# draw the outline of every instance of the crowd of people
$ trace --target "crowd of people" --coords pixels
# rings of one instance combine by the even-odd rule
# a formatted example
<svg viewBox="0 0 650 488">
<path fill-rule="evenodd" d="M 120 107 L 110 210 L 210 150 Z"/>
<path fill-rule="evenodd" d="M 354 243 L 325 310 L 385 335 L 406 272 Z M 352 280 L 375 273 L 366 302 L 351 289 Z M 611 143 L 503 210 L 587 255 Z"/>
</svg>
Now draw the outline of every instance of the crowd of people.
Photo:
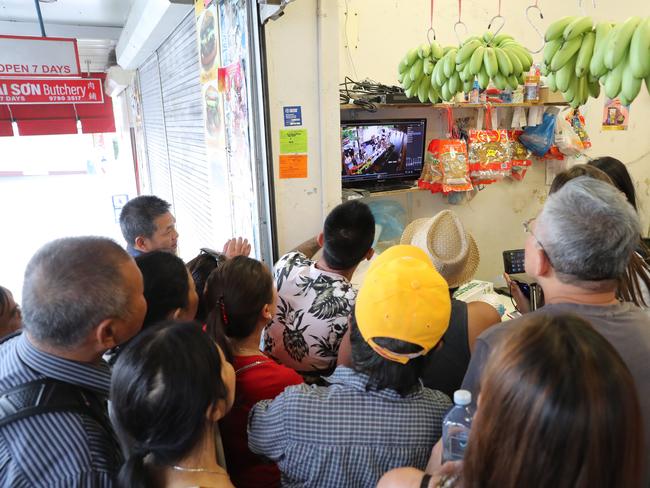
<svg viewBox="0 0 650 488">
<path fill-rule="evenodd" d="M 479 247 L 452 211 L 410 223 L 400 244 L 374 255 L 375 221 L 369 208 L 359 200 L 348 201 L 330 211 L 319 234 L 280 258 L 272 269 L 250 256 L 251 246 L 245 238 L 229 239 L 221 252 L 205 248 L 186 264 L 176 255 L 178 236 L 169 203 L 155 196 L 139 196 L 126 204 L 119 219 L 127 250 L 103 237 L 72 237 L 55 240 L 40 248 L 27 265 L 20 308 L 9 291 L 0 287 L 0 486 L 95 487 L 472 487 L 646 487 L 650 477 L 650 274 L 632 184 L 622 162 L 601 158 L 558 175 L 540 214 L 526 224 L 525 269 L 544 291 L 544 305 L 532 312 L 515 284 L 510 288 L 522 317 L 504 322 L 492 306 L 483 302 L 464 303 L 451 297 L 458 287 L 471 279 L 478 266 Z M 462 386 L 478 401 L 464 460 L 442 463 L 442 425 L 454 392 Z M 350 280 L 365 259 L 370 264 L 358 291 Z"/>
</svg>

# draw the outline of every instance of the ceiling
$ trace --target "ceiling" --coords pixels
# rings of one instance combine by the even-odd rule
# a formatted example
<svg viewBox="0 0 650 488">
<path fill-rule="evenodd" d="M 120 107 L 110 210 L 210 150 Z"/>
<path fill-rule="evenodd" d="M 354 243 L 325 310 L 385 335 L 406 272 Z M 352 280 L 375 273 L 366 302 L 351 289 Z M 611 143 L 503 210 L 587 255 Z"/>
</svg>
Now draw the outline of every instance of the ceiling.
<svg viewBox="0 0 650 488">
<path fill-rule="evenodd" d="M 46 34 L 52 37 L 70 37 L 78 39 L 78 46 L 82 71 L 104 71 L 110 66 L 115 64 L 115 47 L 132 5 L 137 0 L 59 0 L 53 3 L 40 3 Z M 28 35 L 41 36 L 34 0 L 0 0 L 0 34 L 11 35 Z"/>
<path fill-rule="evenodd" d="M 41 10 L 45 24 L 52 23 L 72 25 L 114 27 L 122 27 L 125 23 L 131 6 L 135 0 L 59 0 L 53 3 L 41 3 Z M 34 22 L 38 20 L 33 0 L 0 0 L 0 21 Z"/>
</svg>

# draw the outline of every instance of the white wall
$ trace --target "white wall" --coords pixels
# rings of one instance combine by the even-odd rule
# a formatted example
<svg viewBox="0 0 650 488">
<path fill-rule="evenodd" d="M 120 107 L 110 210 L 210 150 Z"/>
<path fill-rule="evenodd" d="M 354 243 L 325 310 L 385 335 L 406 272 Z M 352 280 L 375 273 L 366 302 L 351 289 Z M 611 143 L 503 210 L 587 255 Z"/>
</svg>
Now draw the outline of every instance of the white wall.
<svg viewBox="0 0 650 488">
<path fill-rule="evenodd" d="M 356 79 L 368 78 L 387 84 L 397 84 L 397 64 L 407 50 L 424 42 L 429 24 L 429 2 L 424 0 L 339 0 L 339 65 L 341 81 L 346 75 Z M 456 211 L 476 240 L 482 254 L 477 278 L 492 280 L 500 274 L 503 268 L 501 254 L 504 249 L 522 248 L 525 236 L 520 222 L 536 215 L 544 201 L 547 190 L 545 183 L 545 163 L 536 161 L 523 182 L 502 182 L 488 187 L 468 203 L 458 206 L 448 206 L 442 196 L 423 192 L 398 198 L 406 207 L 410 205 L 413 218 L 429 216 L 447 207 Z M 604 98 L 590 102 L 583 110 L 594 147 L 588 153 L 593 156 L 606 155 L 617 157 L 627 164 L 637 187 L 644 229 L 648 230 L 650 203 L 650 134 L 646 121 L 650 118 L 650 97 L 645 88 L 631 107 L 631 122 L 628 132 L 602 132 L 600 126 Z M 631 15 L 650 15 L 650 2 L 646 0 L 620 0 L 616 2 L 597 0 L 598 9 L 594 12 L 588 0 L 583 0 L 587 14 L 599 20 L 621 21 Z M 503 2 L 503 14 L 507 23 L 503 31 L 513 35 L 526 46 L 534 50 L 542 43 L 526 21 L 524 8 L 534 2 Z M 497 1 L 465 0 L 463 4 L 463 19 L 472 34 L 484 32 L 491 17 L 496 15 Z M 446 44 L 456 44 L 453 26 L 457 19 L 457 2 L 453 0 L 436 1 L 434 24 L 438 40 Z M 428 139 L 442 135 L 440 122 L 435 121 L 443 112 L 421 109 L 394 109 L 382 111 L 376 117 L 416 117 L 428 114 Z M 548 0 L 540 3 L 545 17 L 540 26 L 542 31 L 554 20 L 562 16 L 581 14 L 576 1 Z"/>
<path fill-rule="evenodd" d="M 341 201 L 340 172 L 340 125 L 338 99 L 338 12 L 336 2 L 331 0 L 298 0 L 286 7 L 284 17 L 266 24 L 267 60 L 269 87 L 269 101 L 275 187 L 277 227 L 280 254 L 320 232 L 325 214 Z M 283 117 L 282 106 L 302 105 L 303 127 L 308 130 L 308 179 L 279 179 L 279 130 L 283 128 Z M 333 164 L 321 164 L 330 160 Z"/>
</svg>

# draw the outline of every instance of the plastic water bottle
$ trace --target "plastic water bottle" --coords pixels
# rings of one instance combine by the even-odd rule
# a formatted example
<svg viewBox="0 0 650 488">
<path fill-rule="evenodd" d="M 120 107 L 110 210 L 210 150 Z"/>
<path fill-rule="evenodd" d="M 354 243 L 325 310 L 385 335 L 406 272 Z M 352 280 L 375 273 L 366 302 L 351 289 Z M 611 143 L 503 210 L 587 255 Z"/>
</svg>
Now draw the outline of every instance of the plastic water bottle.
<svg viewBox="0 0 650 488">
<path fill-rule="evenodd" d="M 466 390 L 457 390 L 454 394 L 454 401 L 455 405 L 444 418 L 442 430 L 443 446 L 442 462 L 462 460 L 468 442 L 473 416 L 473 410 L 471 406 L 471 393 Z"/>
<path fill-rule="evenodd" d="M 472 87 L 472 91 L 470 92 L 469 103 L 476 104 L 480 103 L 479 102 L 480 87 L 478 82 L 479 81 L 475 80 Z"/>
</svg>

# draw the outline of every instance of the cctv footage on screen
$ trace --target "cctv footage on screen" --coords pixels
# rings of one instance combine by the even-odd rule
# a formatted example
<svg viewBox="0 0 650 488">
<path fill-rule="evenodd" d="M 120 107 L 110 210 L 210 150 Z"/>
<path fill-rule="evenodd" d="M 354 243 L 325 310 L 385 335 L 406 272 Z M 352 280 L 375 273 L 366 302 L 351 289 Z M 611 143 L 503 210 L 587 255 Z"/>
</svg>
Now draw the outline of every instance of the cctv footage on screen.
<svg viewBox="0 0 650 488">
<path fill-rule="evenodd" d="M 423 154 L 424 128 L 423 124 L 404 122 L 405 123 L 379 124 L 342 124 L 342 177 L 356 180 L 398 177 L 411 174 L 416 175 L 421 171 Z"/>
</svg>

